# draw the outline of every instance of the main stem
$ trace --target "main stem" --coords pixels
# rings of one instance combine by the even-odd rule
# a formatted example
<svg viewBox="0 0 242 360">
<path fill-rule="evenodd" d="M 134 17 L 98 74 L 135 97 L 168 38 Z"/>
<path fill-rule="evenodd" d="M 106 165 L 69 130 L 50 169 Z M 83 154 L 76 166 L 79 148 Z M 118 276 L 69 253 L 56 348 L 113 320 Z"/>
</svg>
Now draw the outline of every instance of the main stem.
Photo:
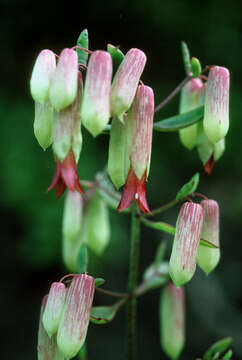
<svg viewBox="0 0 242 360">
<path fill-rule="evenodd" d="M 139 255 L 139 242 L 140 224 L 140 220 L 136 213 L 136 203 L 133 202 L 131 212 L 131 233 L 130 256 L 129 274 L 128 285 L 128 289 L 130 294 L 130 298 L 128 302 L 127 309 L 127 338 L 128 352 L 127 356 L 128 360 L 135 360 L 135 353 L 136 331 L 136 294 L 135 292 L 137 284 L 138 267 Z"/>
</svg>

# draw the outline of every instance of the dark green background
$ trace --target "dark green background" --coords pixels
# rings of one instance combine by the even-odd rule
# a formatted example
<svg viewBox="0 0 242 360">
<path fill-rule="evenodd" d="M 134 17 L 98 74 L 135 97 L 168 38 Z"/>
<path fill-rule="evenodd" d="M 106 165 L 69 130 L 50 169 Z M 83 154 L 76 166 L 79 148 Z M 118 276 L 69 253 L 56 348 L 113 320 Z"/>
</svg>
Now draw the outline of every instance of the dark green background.
<svg viewBox="0 0 242 360">
<path fill-rule="evenodd" d="M 222 260 L 216 271 L 207 278 L 198 268 L 193 280 L 187 285 L 187 344 L 181 359 L 194 359 L 201 356 L 210 344 L 221 337 L 231 335 L 234 339 L 235 359 L 242 359 L 242 253 L 242 200 L 241 177 L 242 172 L 241 77 L 242 39 L 241 8 L 238 2 L 217 0 L 198 2 L 193 1 L 129 0 L 79 2 L 0 0 L 0 42 L 1 46 L 0 69 L 0 128 L 1 256 L 0 260 L 2 294 L 0 298 L 1 321 L 0 346 L 1 359 L 31 360 L 36 358 L 36 338 L 40 303 L 51 282 L 59 279 L 65 272 L 61 259 L 61 222 L 63 199 L 57 201 L 54 193 L 45 194 L 54 170 L 53 156 L 49 149 L 45 154 L 38 145 L 33 134 L 34 105 L 29 93 L 29 81 L 35 58 L 41 49 L 49 48 L 58 53 L 65 47 L 73 46 L 81 30 L 87 26 L 90 33 L 90 49 L 104 49 L 107 43 L 118 44 L 125 53 L 130 47 L 139 47 L 147 54 L 148 60 L 142 79 L 147 84 L 153 87 L 157 104 L 185 77 L 180 51 L 180 40 L 186 40 L 193 56 L 200 58 L 202 65 L 213 64 L 225 66 L 231 71 L 231 124 L 224 156 L 216 165 L 213 174 L 209 177 L 205 175 L 195 149 L 191 153 L 181 146 L 177 134 L 154 134 L 151 168 L 147 189 L 149 205 L 153 208 L 172 199 L 181 185 L 198 170 L 202 173 L 199 191 L 219 202 L 221 211 L 221 242 Z M 92 274 L 106 278 L 106 288 L 125 291 L 126 286 L 129 248 L 128 217 L 111 212 L 110 216 L 112 229 L 112 241 L 103 258 L 91 259 Z M 166 359 L 159 346 L 158 311 L 159 291 L 154 291 L 140 299 L 138 307 L 138 330 L 137 347 L 139 359 Z M 124 359 L 124 311 L 122 310 L 113 323 L 103 326 L 90 326 L 88 336 L 90 359 Z M 84 145 L 79 164 L 79 174 L 81 179 L 93 179 L 95 172 L 105 167 L 107 157 L 108 136 L 102 135 L 95 140 L 84 130 Z M 158 241 L 166 236 L 143 227 L 141 243 L 141 272 L 152 260 Z M 158 120 L 177 113 L 178 102 L 178 97 L 155 117 Z M 164 221 L 175 223 L 179 206 L 160 217 Z M 97 294 L 95 303 L 106 305 L 111 300 Z"/>
</svg>

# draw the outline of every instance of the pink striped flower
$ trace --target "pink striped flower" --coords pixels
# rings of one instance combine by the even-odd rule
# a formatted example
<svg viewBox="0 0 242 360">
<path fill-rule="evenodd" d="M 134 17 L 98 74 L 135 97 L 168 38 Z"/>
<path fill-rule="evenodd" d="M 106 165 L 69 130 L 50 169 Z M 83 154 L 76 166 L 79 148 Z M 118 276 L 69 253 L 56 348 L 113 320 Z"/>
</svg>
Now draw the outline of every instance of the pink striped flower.
<svg viewBox="0 0 242 360">
<path fill-rule="evenodd" d="M 65 300 L 66 294 L 66 289 L 64 284 L 57 282 L 52 283 L 52 284 L 49 292 L 47 301 L 43 315 L 42 320 L 44 327 L 49 336 L 50 337 L 56 333 L 58 329 L 59 323 Z"/>
<path fill-rule="evenodd" d="M 111 115 L 120 117 L 129 109 L 134 99 L 138 84 L 140 78 L 144 68 L 146 61 L 146 56 L 141 50 L 133 48 L 128 51 L 123 60 L 116 73 L 112 84 L 111 91 Z"/>
<path fill-rule="evenodd" d="M 90 57 L 86 78 L 81 113 L 82 123 L 93 136 L 96 136 L 101 133 L 107 124 L 109 120 L 110 116 L 110 91 L 112 75 L 112 61 L 111 57 L 109 53 L 104 51 L 94 51 Z"/>
<path fill-rule="evenodd" d="M 206 134 L 211 143 L 215 144 L 223 138 L 224 138 L 228 131 L 229 127 L 229 91 L 230 75 L 228 69 L 219 66 L 215 66 L 210 69 L 208 80 L 205 99 L 204 120 L 203 119 L 204 129 Z"/>
<path fill-rule="evenodd" d="M 151 154 L 152 134 L 154 109 L 154 97 L 153 90 L 147 86 L 142 85 L 138 87 L 135 99 L 126 119 L 126 148 L 125 171 L 126 183 L 125 183 L 123 195 L 119 204 L 118 209 L 121 211 L 129 207 L 134 199 L 143 213 L 150 212 L 146 198 L 146 187 L 145 185 L 148 174 Z"/>
<path fill-rule="evenodd" d="M 204 216 L 202 232 L 202 238 L 209 241 L 213 244 L 218 247 L 219 245 L 219 207 L 217 202 L 213 200 L 210 199 L 201 201 L 201 205 L 204 211 Z M 202 269 L 207 275 L 216 267 L 220 259 L 220 248 L 212 248 L 201 245 L 199 245 L 198 254 L 197 260 L 199 265 Z"/>
<path fill-rule="evenodd" d="M 80 274 L 73 277 L 70 287 L 69 287 L 65 304 L 57 334 L 57 343 L 59 348 L 66 358 L 70 359 L 77 354 L 84 343 L 88 327 L 95 288 L 94 278 L 85 274 Z"/>
<path fill-rule="evenodd" d="M 78 66 L 78 57 L 76 51 L 66 48 L 61 53 L 57 65 L 56 70 L 53 77 L 50 88 L 50 99 L 51 103 L 56 111 L 62 110 L 71 104 L 72 104 L 76 96 L 77 90 Z"/>
<path fill-rule="evenodd" d="M 172 359 L 177 359 L 183 349 L 185 341 L 185 296 L 183 287 L 178 288 L 171 283 L 163 289 L 161 293 L 160 308 L 160 315 L 161 345 L 165 353 Z"/>
<path fill-rule="evenodd" d="M 194 274 L 196 267 L 196 261 L 201 234 L 203 221 L 203 209 L 201 205 L 190 202 L 187 202 L 183 204 L 179 213 L 176 225 L 176 230 L 172 250 L 171 257 L 169 263 L 169 272 L 171 277 L 173 281 L 176 286 L 180 286 L 186 283 L 191 279 Z"/>
<path fill-rule="evenodd" d="M 57 346 L 56 338 L 56 334 L 50 338 L 47 333 L 43 325 L 42 321 L 42 317 L 47 303 L 48 295 L 46 295 L 43 299 L 41 307 L 40 316 L 38 335 L 38 343 L 37 348 L 38 356 L 38 360 L 64 360 L 64 356 L 60 351 Z"/>
</svg>

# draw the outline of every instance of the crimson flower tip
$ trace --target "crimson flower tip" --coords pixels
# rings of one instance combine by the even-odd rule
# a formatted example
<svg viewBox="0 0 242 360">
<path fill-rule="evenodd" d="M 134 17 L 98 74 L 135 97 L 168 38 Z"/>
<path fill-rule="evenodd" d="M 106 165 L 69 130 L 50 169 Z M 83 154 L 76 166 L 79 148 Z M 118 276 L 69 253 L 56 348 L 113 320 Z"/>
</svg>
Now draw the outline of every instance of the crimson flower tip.
<svg viewBox="0 0 242 360">
<path fill-rule="evenodd" d="M 81 193 L 81 194 L 85 194 L 80 184 L 77 172 L 77 167 L 74 156 L 72 151 L 70 151 L 64 161 L 62 163 L 57 157 L 56 160 L 56 167 L 53 179 L 52 179 L 51 183 L 46 192 L 48 192 L 55 188 L 57 197 L 58 198 L 63 194 L 67 186 L 72 192 L 77 191 Z"/>
<path fill-rule="evenodd" d="M 123 194 L 117 209 L 121 212 L 130 206 L 133 201 L 134 200 L 135 200 L 139 208 L 145 215 L 148 211 L 148 213 L 151 214 L 146 198 L 146 184 L 145 186 L 146 178 L 146 170 L 144 173 L 141 179 L 138 178 L 135 173 L 132 167 L 130 167 L 130 168 L 124 188 Z"/>
</svg>

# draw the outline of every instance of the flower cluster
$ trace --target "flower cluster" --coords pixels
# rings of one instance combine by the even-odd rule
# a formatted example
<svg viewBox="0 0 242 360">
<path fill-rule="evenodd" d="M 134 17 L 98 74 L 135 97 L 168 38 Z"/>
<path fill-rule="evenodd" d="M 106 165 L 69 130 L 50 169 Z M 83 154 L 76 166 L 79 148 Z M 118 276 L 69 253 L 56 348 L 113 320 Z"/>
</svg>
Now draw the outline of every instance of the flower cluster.
<svg viewBox="0 0 242 360">
<path fill-rule="evenodd" d="M 144 213 L 149 210 L 146 198 L 145 184 L 149 169 L 154 109 L 154 97 L 152 89 L 144 85 L 138 85 L 146 62 L 146 55 L 140 49 L 130 49 L 125 56 L 112 80 L 113 65 L 111 55 L 105 51 L 93 51 L 89 59 L 84 88 L 83 85 L 82 74 L 79 69 L 77 52 L 73 49 L 65 49 L 61 52 L 56 66 L 56 57 L 51 50 L 42 50 L 36 61 L 31 78 L 31 93 L 36 105 L 34 128 L 37 139 L 44 150 L 52 144 L 53 149 L 56 160 L 56 171 L 48 190 L 56 189 L 57 197 L 61 196 L 67 186 L 72 191 L 83 193 L 77 174 L 77 166 L 82 146 L 81 123 L 95 137 L 104 130 L 112 116 L 113 121 L 110 140 L 108 166 L 109 174 L 117 188 L 125 184 L 123 196 L 119 205 L 119 210 L 125 210 L 134 199 Z M 116 145 L 117 130 L 121 138 Z"/>
<path fill-rule="evenodd" d="M 180 113 L 184 113 L 195 109 L 200 106 L 204 105 L 204 116 L 203 121 L 192 125 L 179 131 L 180 139 L 183 145 L 190 150 L 196 146 L 198 151 L 199 156 L 204 166 L 205 171 L 210 174 L 216 161 L 222 156 L 225 148 L 225 137 L 228 131 L 229 125 L 229 90 L 230 76 L 229 72 L 226 68 L 218 66 L 214 66 L 210 68 L 208 79 L 205 83 L 199 78 L 194 78 L 189 81 L 182 90 L 180 102 Z"/>
<path fill-rule="evenodd" d="M 191 202 L 187 202 L 182 205 L 176 224 L 176 229 L 171 256 L 169 263 L 169 273 L 175 285 L 180 286 L 190 281 L 194 274 L 196 269 L 196 261 L 206 274 L 208 274 L 216 267 L 220 259 L 219 240 L 219 208 L 217 202 L 213 200 L 207 199 L 198 204 Z M 215 246 L 211 248 L 200 244 L 200 240 L 201 238 Z"/>
<path fill-rule="evenodd" d="M 94 282 L 94 278 L 85 274 L 80 274 L 74 276 L 68 289 L 62 282 L 56 282 L 52 283 L 49 294 L 45 296 L 42 303 L 39 328 L 38 341 L 38 359 L 47 360 L 54 359 L 58 360 L 71 359 L 79 352 L 85 341 L 89 322 L 95 287 Z"/>
</svg>

